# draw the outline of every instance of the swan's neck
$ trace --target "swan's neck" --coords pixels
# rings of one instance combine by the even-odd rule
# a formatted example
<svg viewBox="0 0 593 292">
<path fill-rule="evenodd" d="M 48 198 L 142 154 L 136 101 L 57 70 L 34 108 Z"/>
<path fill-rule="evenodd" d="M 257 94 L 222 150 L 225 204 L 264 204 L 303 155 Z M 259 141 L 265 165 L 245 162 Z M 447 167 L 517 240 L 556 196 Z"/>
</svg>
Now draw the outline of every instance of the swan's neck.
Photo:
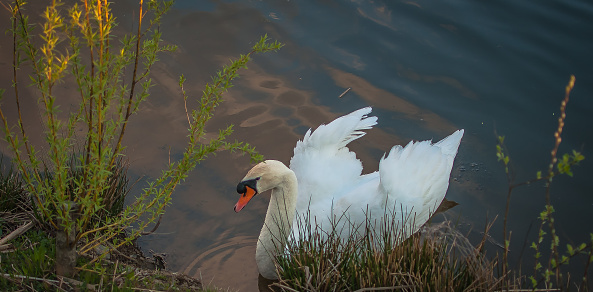
<svg viewBox="0 0 593 292">
<path fill-rule="evenodd" d="M 292 224 L 295 216 L 296 204 L 298 189 L 296 176 L 293 171 L 289 170 L 282 176 L 281 183 L 272 189 L 270 201 L 263 226 L 257 243 L 256 254 L 256 259 L 260 273 L 266 278 L 271 279 L 276 279 L 275 266 L 273 258 L 278 251 L 283 251 L 287 240 L 291 232 Z"/>
</svg>

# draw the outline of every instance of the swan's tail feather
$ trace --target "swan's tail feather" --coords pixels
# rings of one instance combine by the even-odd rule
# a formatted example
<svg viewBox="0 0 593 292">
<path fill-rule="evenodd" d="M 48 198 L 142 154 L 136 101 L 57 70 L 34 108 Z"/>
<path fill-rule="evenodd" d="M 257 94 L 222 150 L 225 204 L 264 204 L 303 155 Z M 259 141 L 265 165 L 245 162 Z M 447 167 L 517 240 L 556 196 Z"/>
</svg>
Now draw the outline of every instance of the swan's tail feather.
<svg viewBox="0 0 593 292">
<path fill-rule="evenodd" d="M 394 146 L 388 154 L 381 159 L 379 167 L 380 179 L 380 186 L 388 197 L 398 197 L 398 203 L 415 210 L 412 215 L 419 224 L 415 224 L 411 227 L 414 232 L 425 222 L 429 219 L 431 213 L 435 211 L 445 196 L 448 187 L 449 179 L 454 160 L 464 131 L 459 130 L 444 139 L 434 144 L 429 141 L 416 142 L 412 141 L 404 147 Z"/>
<path fill-rule="evenodd" d="M 442 151 L 442 154 L 455 156 L 457 152 L 459 146 L 464 133 L 463 129 L 456 131 L 447 137 L 436 143 L 433 145 L 440 147 Z"/>
</svg>

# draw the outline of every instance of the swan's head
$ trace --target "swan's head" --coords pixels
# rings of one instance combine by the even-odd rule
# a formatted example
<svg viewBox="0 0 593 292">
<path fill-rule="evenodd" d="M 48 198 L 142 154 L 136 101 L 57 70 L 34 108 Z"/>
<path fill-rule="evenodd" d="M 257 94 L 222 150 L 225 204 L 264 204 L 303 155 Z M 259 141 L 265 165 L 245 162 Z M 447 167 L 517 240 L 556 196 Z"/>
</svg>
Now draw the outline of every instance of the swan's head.
<svg viewBox="0 0 593 292">
<path fill-rule="evenodd" d="M 234 208 L 235 212 L 241 211 L 254 196 L 258 194 L 274 188 L 281 184 L 284 179 L 285 172 L 290 171 L 282 162 L 274 160 L 267 160 L 254 166 L 237 186 L 237 191 L 240 195 L 240 197 Z"/>
</svg>

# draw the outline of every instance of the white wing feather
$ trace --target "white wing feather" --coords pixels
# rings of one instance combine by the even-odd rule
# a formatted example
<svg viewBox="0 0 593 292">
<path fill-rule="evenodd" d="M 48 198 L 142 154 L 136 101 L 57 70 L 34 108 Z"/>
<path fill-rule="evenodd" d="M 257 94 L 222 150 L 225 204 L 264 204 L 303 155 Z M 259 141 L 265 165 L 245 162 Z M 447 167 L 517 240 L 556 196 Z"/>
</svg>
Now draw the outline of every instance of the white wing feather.
<svg viewBox="0 0 593 292">
<path fill-rule="evenodd" d="M 321 125 L 314 131 L 309 130 L 302 141 L 298 141 L 294 151 L 294 155 L 290 162 L 290 169 L 294 171 L 298 180 L 299 192 L 297 202 L 297 212 L 305 212 L 309 204 L 318 206 L 320 200 L 325 201 L 329 196 L 330 200 L 345 184 L 354 182 L 362 174 L 362 163 L 356 158 L 356 154 L 345 147 L 348 143 L 365 135 L 363 131 L 372 128 L 377 122 L 377 117 L 366 117 L 371 111 L 371 107 L 366 107 L 339 118 L 326 125 Z"/>
</svg>

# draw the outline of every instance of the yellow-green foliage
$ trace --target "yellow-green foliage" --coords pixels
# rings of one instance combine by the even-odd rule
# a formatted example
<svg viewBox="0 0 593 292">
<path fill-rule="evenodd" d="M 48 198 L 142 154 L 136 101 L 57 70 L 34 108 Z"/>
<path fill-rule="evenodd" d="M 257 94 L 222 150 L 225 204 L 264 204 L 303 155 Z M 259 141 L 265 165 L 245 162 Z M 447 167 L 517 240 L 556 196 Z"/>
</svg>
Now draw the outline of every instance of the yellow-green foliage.
<svg viewBox="0 0 593 292">
<path fill-rule="evenodd" d="M 176 46 L 161 44 L 160 20 L 174 2 L 154 0 L 140 1 L 137 23 L 138 30 L 125 35 L 116 34 L 113 29 L 117 24 L 107 0 L 87 1 L 71 4 L 58 0 L 47 2 L 41 25 L 36 27 L 29 24 L 24 0 L 17 0 L 9 6 L 12 13 L 12 26 L 10 30 L 14 41 L 13 88 L 19 115 L 17 121 L 9 121 L 0 104 L 0 118 L 7 143 L 24 183 L 24 187 L 33 198 L 40 220 L 59 232 L 67 234 L 76 229 L 75 238 L 68 238 L 68 244 L 72 249 L 77 242 L 85 241 L 79 253 L 84 254 L 106 241 L 115 240 L 115 235 L 125 230 L 130 233 L 127 238 L 113 243 L 115 248 L 131 241 L 162 215 L 176 186 L 183 181 L 195 166 L 214 152 L 220 150 L 241 151 L 249 154 L 253 160 L 262 159 L 252 147 L 242 142 L 230 142 L 226 140 L 233 130 L 231 126 L 220 130 L 217 136 L 210 140 L 205 140 L 205 126 L 222 100 L 221 95 L 232 86 L 232 80 L 238 76 L 238 69 L 245 68 L 252 54 L 278 50 L 282 44 L 268 42 L 267 36 L 262 37 L 246 55 L 242 55 L 218 72 L 204 90 L 196 109 L 188 109 L 188 142 L 182 157 L 177 161 L 170 161 L 167 168 L 139 194 L 134 194 L 136 199 L 115 216 L 104 216 L 112 201 L 108 196 L 114 174 L 118 172 L 125 147 L 122 142 L 129 121 L 149 95 L 149 90 L 154 84 L 149 74 L 160 53 L 174 51 Z M 31 81 L 41 108 L 40 114 L 44 129 L 45 151 L 41 152 L 29 140 L 28 133 L 20 112 L 31 109 L 20 108 L 19 100 L 23 98 L 20 89 Z M 61 95 L 55 93 L 56 87 L 66 82 L 77 91 L 79 100 L 78 107 L 59 108 Z M 188 99 L 184 92 L 179 98 Z M 32 72 L 28 77 L 23 72 Z M 58 248 L 58 259 L 62 251 Z M 27 67 L 31 70 L 20 70 Z"/>
</svg>

